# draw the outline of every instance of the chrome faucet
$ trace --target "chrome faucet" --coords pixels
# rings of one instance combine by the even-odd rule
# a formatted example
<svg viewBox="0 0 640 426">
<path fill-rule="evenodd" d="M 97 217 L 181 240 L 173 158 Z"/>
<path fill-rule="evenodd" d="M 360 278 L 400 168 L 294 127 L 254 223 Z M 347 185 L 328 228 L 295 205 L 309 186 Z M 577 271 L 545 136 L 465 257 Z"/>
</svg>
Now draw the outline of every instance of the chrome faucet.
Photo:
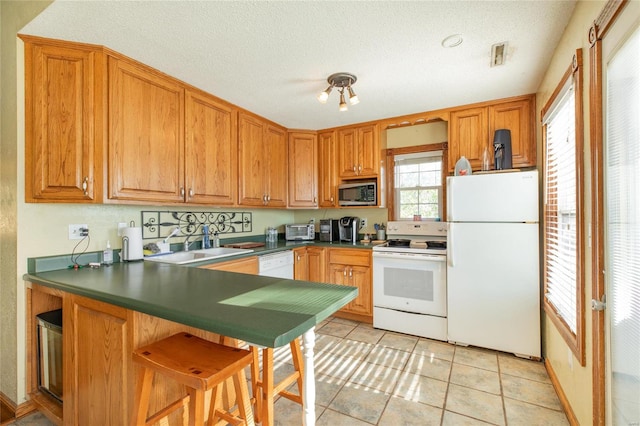
<svg viewBox="0 0 640 426">
<path fill-rule="evenodd" d="M 184 244 L 184 246 L 183 250 L 185 251 L 189 251 L 190 245 L 195 241 L 189 242 L 189 238 L 195 234 L 187 234 L 186 238 L 183 244 Z"/>
</svg>

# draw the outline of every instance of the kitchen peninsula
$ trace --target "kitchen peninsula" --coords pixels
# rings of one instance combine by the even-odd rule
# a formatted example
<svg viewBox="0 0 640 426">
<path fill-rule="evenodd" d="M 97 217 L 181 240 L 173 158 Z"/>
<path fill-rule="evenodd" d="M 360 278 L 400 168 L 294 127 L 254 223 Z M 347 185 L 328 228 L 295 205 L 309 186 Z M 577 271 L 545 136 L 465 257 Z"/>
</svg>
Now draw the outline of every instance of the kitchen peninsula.
<svg viewBox="0 0 640 426">
<path fill-rule="evenodd" d="M 314 424 L 314 401 L 313 353 L 314 326 L 356 297 L 358 289 L 344 286 L 306 282 L 147 262 L 117 263 L 110 267 L 71 269 L 27 273 L 24 278 L 29 283 L 27 296 L 30 351 L 35 351 L 35 315 L 52 309 L 63 308 L 63 361 L 64 371 L 63 408 L 55 404 L 38 391 L 33 356 L 29 356 L 28 389 L 32 398 L 40 403 L 37 407 L 62 424 L 128 424 L 131 415 L 136 376 L 131 359 L 132 350 L 180 331 L 185 331 L 214 341 L 223 336 L 264 346 L 263 356 L 271 357 L 262 363 L 273 366 L 273 348 L 285 345 L 302 335 L 305 364 L 305 424 Z M 178 398 L 179 387 L 160 378 L 154 384 L 151 411 Z M 266 389 L 263 425 L 273 424 L 273 390 Z M 271 376 L 269 382 L 273 387 L 273 371 L 264 371 L 263 377 Z"/>
</svg>

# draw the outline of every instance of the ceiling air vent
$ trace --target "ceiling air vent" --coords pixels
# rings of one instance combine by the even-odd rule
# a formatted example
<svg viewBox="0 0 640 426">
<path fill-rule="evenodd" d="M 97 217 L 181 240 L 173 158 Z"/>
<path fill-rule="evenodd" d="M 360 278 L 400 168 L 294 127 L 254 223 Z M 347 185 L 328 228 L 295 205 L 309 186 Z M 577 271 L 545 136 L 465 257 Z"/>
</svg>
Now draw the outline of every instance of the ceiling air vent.
<svg viewBox="0 0 640 426">
<path fill-rule="evenodd" d="M 492 45 L 491 56 L 491 66 L 497 66 L 502 65 L 506 62 L 507 46 L 508 42 L 504 42 L 500 43 Z"/>
</svg>

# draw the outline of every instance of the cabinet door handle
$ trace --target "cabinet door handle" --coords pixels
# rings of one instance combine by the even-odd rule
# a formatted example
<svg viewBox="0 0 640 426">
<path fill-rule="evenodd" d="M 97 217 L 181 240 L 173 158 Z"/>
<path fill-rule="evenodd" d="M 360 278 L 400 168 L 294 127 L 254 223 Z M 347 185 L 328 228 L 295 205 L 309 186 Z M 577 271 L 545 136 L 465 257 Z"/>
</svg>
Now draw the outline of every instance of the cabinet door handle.
<svg viewBox="0 0 640 426">
<path fill-rule="evenodd" d="M 332 195 L 330 198 L 330 201 L 333 205 L 334 201 L 334 197 Z"/>
<path fill-rule="evenodd" d="M 347 275 L 347 271 L 346 267 L 343 271 L 343 276 L 346 277 Z"/>
<path fill-rule="evenodd" d="M 314 205 L 317 204 L 317 197 L 314 197 L 313 199 L 313 203 Z"/>
<path fill-rule="evenodd" d="M 185 190 L 184 187 L 180 187 L 180 194 L 183 198 L 185 194 Z"/>
<path fill-rule="evenodd" d="M 356 172 L 357 170 L 357 169 L 356 165 L 353 165 L 353 172 Z"/>
<path fill-rule="evenodd" d="M 88 180 L 89 180 L 88 176 L 85 176 L 82 183 L 83 195 L 87 196 L 88 194 Z"/>
<path fill-rule="evenodd" d="M 194 192 L 192 188 L 190 188 L 189 191 L 189 198 L 192 198 L 194 196 Z"/>
<path fill-rule="evenodd" d="M 362 165 L 359 165 L 358 168 L 358 172 L 361 172 L 362 170 Z"/>
<path fill-rule="evenodd" d="M 271 198 L 270 199 L 270 195 L 267 195 L 267 202 L 269 202 Z"/>
<path fill-rule="evenodd" d="M 297 261 L 300 261 L 301 257 L 300 259 L 300 255 L 297 255 Z"/>
<path fill-rule="evenodd" d="M 353 277 L 353 273 L 352 268 L 349 268 L 349 276 L 350 278 Z"/>
</svg>

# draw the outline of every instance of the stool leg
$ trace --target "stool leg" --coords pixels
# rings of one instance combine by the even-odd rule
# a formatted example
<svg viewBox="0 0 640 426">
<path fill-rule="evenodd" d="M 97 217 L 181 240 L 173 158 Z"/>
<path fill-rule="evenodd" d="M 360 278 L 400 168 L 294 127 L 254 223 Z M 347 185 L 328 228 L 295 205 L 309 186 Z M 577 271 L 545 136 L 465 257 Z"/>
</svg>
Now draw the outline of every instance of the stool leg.
<svg viewBox="0 0 640 426">
<path fill-rule="evenodd" d="M 191 388 L 187 388 L 190 396 L 189 409 L 189 426 L 200 426 L 204 424 L 204 391 Z"/>
<path fill-rule="evenodd" d="M 290 346 L 295 370 L 299 373 L 297 380 L 298 391 L 302 402 L 303 398 L 303 387 L 304 365 L 303 361 L 299 338 L 290 342 Z"/>
<path fill-rule="evenodd" d="M 146 421 L 153 377 L 154 374 L 152 370 L 142 367 L 140 367 L 136 383 L 136 390 L 134 404 L 134 411 L 131 422 L 132 426 L 142 425 L 146 425 Z"/>
<path fill-rule="evenodd" d="M 264 425 L 268 425 L 270 426 L 274 424 L 274 360 L 273 355 L 274 349 L 267 347 L 262 350 L 263 354 L 262 355 L 263 366 L 262 375 L 262 399 L 263 403 L 262 407 L 261 420 Z"/>
<path fill-rule="evenodd" d="M 255 407 L 254 414 L 255 422 L 260 423 L 261 421 L 263 403 L 262 396 L 262 391 L 261 386 L 258 386 L 258 382 L 260 379 L 259 352 L 258 348 L 254 346 L 251 346 L 250 349 L 253 356 L 253 362 L 251 366 L 251 379 L 252 393 L 255 400 Z"/>
<path fill-rule="evenodd" d="M 236 398 L 240 416 L 245 422 L 246 426 L 254 426 L 254 419 L 251 407 L 251 403 L 248 397 L 248 390 L 245 372 L 243 369 L 233 376 Z"/>
<path fill-rule="evenodd" d="M 216 386 L 212 389 L 211 398 L 210 404 L 209 417 L 207 425 L 210 426 L 214 426 L 216 422 L 216 405 L 219 387 L 222 386 L 222 383 L 217 386 Z"/>
</svg>

